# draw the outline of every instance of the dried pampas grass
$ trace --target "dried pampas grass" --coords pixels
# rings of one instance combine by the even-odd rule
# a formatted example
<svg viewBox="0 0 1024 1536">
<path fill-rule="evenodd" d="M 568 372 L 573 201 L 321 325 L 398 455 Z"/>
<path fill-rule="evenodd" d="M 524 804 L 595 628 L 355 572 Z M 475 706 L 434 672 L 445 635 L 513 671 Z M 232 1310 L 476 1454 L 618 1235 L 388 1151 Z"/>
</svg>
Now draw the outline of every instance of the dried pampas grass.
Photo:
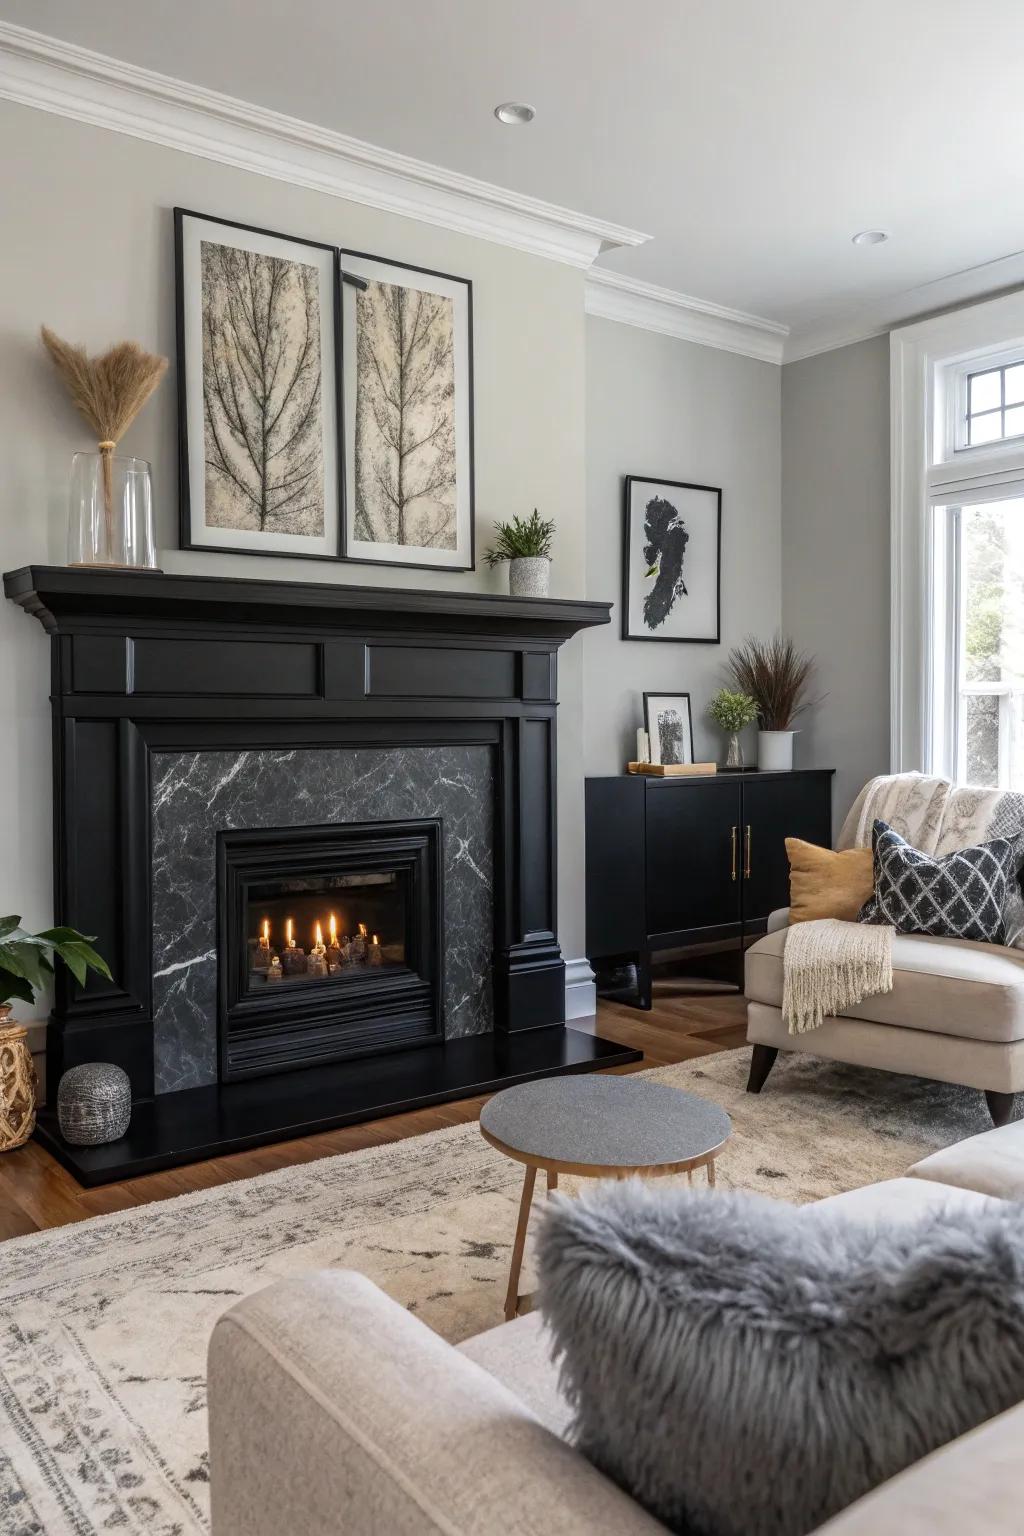
<svg viewBox="0 0 1024 1536">
<path fill-rule="evenodd" d="M 799 652 L 791 638 L 776 634 L 770 641 L 761 641 L 751 636 L 729 653 L 728 666 L 740 690 L 753 698 L 757 706 L 761 729 L 767 731 L 786 731 L 791 729 L 794 718 L 817 701 L 810 696 L 810 686 L 815 670 L 814 659 Z"/>
<path fill-rule="evenodd" d="M 71 401 L 96 434 L 102 461 L 108 536 L 112 517 L 112 458 L 115 447 L 158 386 L 168 367 L 167 359 L 146 352 L 134 342 L 120 342 L 101 355 L 90 358 L 84 348 L 67 343 L 45 325 L 41 329 L 42 340 L 67 388 Z"/>
</svg>

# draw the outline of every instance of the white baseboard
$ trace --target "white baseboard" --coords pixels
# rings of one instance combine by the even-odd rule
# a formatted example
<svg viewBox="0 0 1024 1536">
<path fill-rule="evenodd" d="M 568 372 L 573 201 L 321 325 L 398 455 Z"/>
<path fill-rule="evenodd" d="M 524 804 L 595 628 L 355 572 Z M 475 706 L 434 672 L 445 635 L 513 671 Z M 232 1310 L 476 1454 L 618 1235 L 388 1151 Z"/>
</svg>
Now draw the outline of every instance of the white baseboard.
<svg viewBox="0 0 1024 1536">
<path fill-rule="evenodd" d="M 593 1015 L 596 1011 L 597 994 L 595 976 L 588 960 L 585 957 L 566 961 L 565 984 L 565 1018 L 568 1023 L 575 1019 Z"/>
</svg>

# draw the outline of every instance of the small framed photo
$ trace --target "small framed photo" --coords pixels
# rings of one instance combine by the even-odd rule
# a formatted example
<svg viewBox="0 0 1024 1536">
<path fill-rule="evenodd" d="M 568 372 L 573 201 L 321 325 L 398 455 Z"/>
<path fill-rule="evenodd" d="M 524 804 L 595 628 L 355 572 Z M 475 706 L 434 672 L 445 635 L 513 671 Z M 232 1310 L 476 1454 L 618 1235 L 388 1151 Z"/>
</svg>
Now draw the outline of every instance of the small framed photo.
<svg viewBox="0 0 1024 1536">
<path fill-rule="evenodd" d="M 691 701 L 689 693 L 664 693 L 644 692 L 644 720 L 650 746 L 650 762 L 657 765 L 673 765 L 692 764 L 694 760 Z"/>
<path fill-rule="evenodd" d="M 343 249 L 339 253 L 343 315 L 343 433 L 346 482 L 343 546 L 346 560 L 459 572 L 475 568 L 474 513 L 472 290 L 471 281 Z"/>
<path fill-rule="evenodd" d="M 341 558 L 344 481 L 340 459 L 339 390 L 340 312 L 335 248 L 175 208 L 177 344 L 178 357 L 180 545 L 186 549 L 323 559 Z"/>
<path fill-rule="evenodd" d="M 625 477 L 622 622 L 622 638 L 716 644 L 720 642 L 721 488 L 635 476 Z"/>
</svg>

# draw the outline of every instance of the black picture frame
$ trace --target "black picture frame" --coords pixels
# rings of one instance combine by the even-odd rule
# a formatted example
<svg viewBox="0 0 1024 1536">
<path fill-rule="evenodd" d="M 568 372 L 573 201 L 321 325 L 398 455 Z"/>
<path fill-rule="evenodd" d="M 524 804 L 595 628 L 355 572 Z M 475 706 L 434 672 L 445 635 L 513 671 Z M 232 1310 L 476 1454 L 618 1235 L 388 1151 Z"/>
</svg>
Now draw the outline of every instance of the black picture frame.
<svg viewBox="0 0 1024 1536">
<path fill-rule="evenodd" d="M 683 482 L 663 477 L 628 475 L 624 476 L 621 639 L 659 643 L 721 644 L 721 554 L 722 488 L 690 482 Z M 638 629 L 631 621 L 631 549 L 637 510 L 633 505 L 633 487 L 646 486 L 701 493 L 714 499 L 715 530 L 713 540 L 715 570 L 713 586 L 714 604 L 714 631 L 706 634 L 654 633 L 650 628 Z"/>
<path fill-rule="evenodd" d="M 179 548 L 214 553 L 243 554 L 264 558 L 341 561 L 344 557 L 345 495 L 346 476 L 341 390 L 342 326 L 341 279 L 336 246 L 177 206 L 173 210 L 174 232 L 176 372 L 177 376 L 179 508 Z M 184 264 L 184 223 L 187 218 L 331 254 L 331 280 L 330 284 L 332 359 L 321 358 L 322 374 L 329 369 L 335 385 L 333 420 L 325 421 L 325 431 L 333 430 L 336 458 L 337 546 L 329 552 L 314 552 L 224 544 L 195 540 L 193 529 L 190 444 L 188 427 L 189 403 L 189 361 L 186 342 L 186 302 Z"/>
<path fill-rule="evenodd" d="M 692 708 L 690 692 L 686 691 L 644 691 L 643 696 L 644 728 L 647 733 L 651 751 L 650 762 L 661 761 L 660 743 L 658 759 L 655 759 L 653 750 L 654 734 L 652 727 L 651 701 L 660 699 L 685 700 L 687 721 L 688 739 L 690 756 L 682 761 L 692 764 L 695 760 L 694 753 Z"/>
<path fill-rule="evenodd" d="M 467 572 L 476 570 L 474 322 L 472 279 L 353 248 L 339 247 L 337 251 L 339 304 L 343 306 L 345 284 L 366 288 L 366 281 L 361 274 L 353 274 L 346 270 L 346 257 L 460 285 L 465 289 L 467 310 L 466 396 L 468 417 L 468 452 L 467 457 L 469 562 L 438 563 L 353 553 L 348 528 L 349 508 L 347 495 L 341 518 L 342 557 L 347 563 L 382 567 L 444 572 Z M 341 444 L 340 463 L 346 476 L 351 468 L 347 451 L 346 392 L 343 378 L 345 355 L 343 346 L 339 346 L 339 361 L 337 395 Z M 340 333 L 344 334 L 343 313 Z"/>
</svg>

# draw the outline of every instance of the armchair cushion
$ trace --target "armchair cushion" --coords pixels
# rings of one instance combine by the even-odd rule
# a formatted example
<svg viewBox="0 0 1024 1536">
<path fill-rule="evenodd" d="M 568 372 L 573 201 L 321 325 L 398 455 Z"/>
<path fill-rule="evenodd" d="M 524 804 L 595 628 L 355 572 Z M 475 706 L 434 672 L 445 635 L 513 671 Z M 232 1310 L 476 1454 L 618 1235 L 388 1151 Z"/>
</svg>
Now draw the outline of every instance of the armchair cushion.
<svg viewBox="0 0 1024 1536">
<path fill-rule="evenodd" d="M 1024 953 L 974 941 L 896 934 L 892 944 L 893 990 L 888 993 L 867 997 L 846 1013 L 849 1017 L 974 1040 L 1007 1043 L 1024 1039 Z M 783 954 L 786 930 L 768 933 L 747 951 L 745 962 L 745 992 L 749 1001 L 781 1009 L 783 988 Z"/>
</svg>

